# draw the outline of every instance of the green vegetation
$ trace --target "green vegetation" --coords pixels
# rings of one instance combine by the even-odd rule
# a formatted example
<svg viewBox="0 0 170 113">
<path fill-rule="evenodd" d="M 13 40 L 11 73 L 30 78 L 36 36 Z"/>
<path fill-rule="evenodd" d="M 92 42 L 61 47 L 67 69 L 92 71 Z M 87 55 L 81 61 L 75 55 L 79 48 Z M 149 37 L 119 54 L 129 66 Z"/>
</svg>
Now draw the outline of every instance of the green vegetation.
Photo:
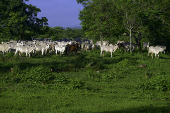
<svg viewBox="0 0 170 113">
<path fill-rule="evenodd" d="M 87 113 L 91 112 L 96 113 L 125 113 L 123 112 L 132 113 L 166 113 L 170 111 L 169 105 L 170 95 L 169 88 L 170 84 L 169 55 L 160 54 L 160 59 L 148 57 L 146 52 L 142 53 L 135 52 L 132 54 L 126 53 L 118 50 L 113 54 L 113 58 L 110 58 L 110 53 L 104 53 L 106 54 L 104 58 L 100 56 L 99 50 L 94 50 L 90 52 L 78 52 L 78 55 L 64 56 L 59 56 L 47 54 L 42 58 L 39 56 L 34 56 L 30 58 L 13 56 L 12 53 L 7 54 L 3 57 L 0 58 L 0 72 L 1 70 L 0 79 L 0 112 L 39 112 L 76 113 L 80 112 Z M 146 65 L 146 67 L 139 67 L 139 65 Z"/>
<path fill-rule="evenodd" d="M 45 17 L 37 18 L 37 15 L 41 10 L 35 6 L 25 4 L 26 0 L 0 0 L 0 41 L 8 41 L 12 39 L 16 39 L 27 40 L 31 38 L 51 38 L 53 41 L 65 38 L 73 39 L 76 38 L 84 38 L 93 39 L 94 41 L 105 40 L 109 40 L 110 43 L 115 44 L 117 40 L 122 40 L 136 43 L 140 49 L 130 54 L 118 50 L 114 53 L 112 58 L 110 58 L 110 53 L 105 53 L 105 57 L 100 57 L 100 53 L 99 50 L 93 50 L 90 52 L 78 51 L 76 56 L 58 56 L 50 54 L 45 54 L 43 58 L 37 54 L 29 58 L 14 56 L 13 52 L 3 55 L 5 56 L 0 55 L 0 113 L 7 112 L 15 112 L 13 113 L 22 112 L 73 113 L 130 113 L 166 113 L 170 112 L 170 69 L 169 62 L 170 56 L 168 52 L 166 54 L 160 54 L 160 59 L 148 57 L 146 51 L 141 51 L 141 44 L 146 41 L 150 41 L 150 45 L 166 45 L 168 51 L 169 50 L 170 36 L 170 21 L 169 17 L 170 13 L 170 4 L 169 0 L 99 0 L 77 0 L 77 3 L 83 4 L 84 8 L 81 12 L 80 10 L 79 18 L 81 21 L 82 29 L 72 29 L 68 27 L 65 30 L 62 26 L 57 26 L 52 28 L 48 26 L 48 19 Z"/>
<path fill-rule="evenodd" d="M 84 8 L 81 12 L 80 10 L 79 18 L 81 21 L 82 28 L 85 33 L 85 35 L 92 38 L 92 39 L 99 40 L 108 40 L 113 43 L 114 41 L 114 43 L 119 39 L 121 41 L 124 36 L 124 40 L 127 41 L 131 42 L 131 41 L 135 43 L 140 47 L 143 42 L 148 41 L 150 42 L 150 45 L 165 45 L 169 47 L 170 39 L 170 21 L 169 17 L 170 13 L 169 7 L 170 9 L 170 4 L 169 0 L 114 0 L 77 0 L 77 3 L 81 4 L 85 7 Z"/>
</svg>

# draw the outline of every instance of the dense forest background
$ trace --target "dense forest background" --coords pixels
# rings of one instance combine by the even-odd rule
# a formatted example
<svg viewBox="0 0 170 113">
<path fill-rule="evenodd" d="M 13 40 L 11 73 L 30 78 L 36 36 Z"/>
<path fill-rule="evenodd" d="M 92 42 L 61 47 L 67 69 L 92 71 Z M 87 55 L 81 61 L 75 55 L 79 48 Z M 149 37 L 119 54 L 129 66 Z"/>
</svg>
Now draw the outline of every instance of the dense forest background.
<svg viewBox="0 0 170 113">
<path fill-rule="evenodd" d="M 42 11 L 35 6 L 31 5 L 27 5 L 25 2 L 29 0 L 0 0 L 0 40 L 7 41 L 12 39 L 19 40 L 17 39 L 26 40 L 30 40 L 31 37 L 36 38 L 50 38 L 54 40 L 57 40 L 65 38 L 73 39 L 76 38 L 82 38 L 93 39 L 94 41 L 99 40 L 108 40 L 112 43 L 116 43 L 117 40 L 123 40 L 135 43 L 140 46 L 144 42 L 149 41 L 151 45 L 166 45 L 168 50 L 168 45 L 170 42 L 170 0 L 77 0 L 77 3 L 82 4 L 84 8 L 79 14 L 79 20 L 81 20 L 82 29 L 76 28 L 63 28 L 62 26 L 50 27 L 48 25 L 48 21 L 47 17 L 37 18 L 37 13 Z"/>
</svg>

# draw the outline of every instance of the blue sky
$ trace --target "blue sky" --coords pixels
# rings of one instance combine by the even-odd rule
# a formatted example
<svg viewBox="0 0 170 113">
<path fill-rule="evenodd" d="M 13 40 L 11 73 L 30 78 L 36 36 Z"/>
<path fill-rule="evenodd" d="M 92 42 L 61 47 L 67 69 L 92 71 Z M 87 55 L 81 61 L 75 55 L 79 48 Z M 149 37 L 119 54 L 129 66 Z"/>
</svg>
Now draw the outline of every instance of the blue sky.
<svg viewBox="0 0 170 113">
<path fill-rule="evenodd" d="M 65 28 L 65 27 L 69 27 L 80 26 L 81 21 L 79 20 L 78 19 L 79 9 L 83 10 L 83 6 L 80 4 L 78 4 L 76 0 L 28 0 L 30 1 L 25 3 L 27 4 L 31 4 L 41 9 L 41 12 L 38 13 L 38 18 L 45 17 L 48 19 L 48 23 L 50 27 L 61 26 Z"/>
</svg>

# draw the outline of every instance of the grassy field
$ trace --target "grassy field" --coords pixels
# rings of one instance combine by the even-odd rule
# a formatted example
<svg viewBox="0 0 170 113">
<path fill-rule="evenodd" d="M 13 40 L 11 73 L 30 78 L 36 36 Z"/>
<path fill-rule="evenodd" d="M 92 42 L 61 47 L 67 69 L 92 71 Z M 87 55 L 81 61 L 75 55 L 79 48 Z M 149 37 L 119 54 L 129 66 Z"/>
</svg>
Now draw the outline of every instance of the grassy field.
<svg viewBox="0 0 170 113">
<path fill-rule="evenodd" d="M 169 78 L 170 70 L 170 56 L 168 53 L 164 54 L 160 54 L 160 58 L 152 58 L 147 56 L 147 51 L 139 52 L 135 52 L 131 54 L 116 50 L 111 59 L 110 53 L 105 53 L 105 57 L 100 57 L 100 50 L 94 50 L 90 52 L 78 52 L 76 56 L 72 54 L 69 56 L 64 55 L 64 56 L 47 54 L 41 59 L 41 55 L 37 54 L 29 58 L 24 56 L 20 57 L 14 56 L 12 52 L 0 57 L 0 113 L 16 113 L 21 112 L 28 113 L 30 112 L 41 113 L 114 113 L 170 113 L 170 76 Z M 145 67 L 140 67 L 141 64 Z"/>
</svg>

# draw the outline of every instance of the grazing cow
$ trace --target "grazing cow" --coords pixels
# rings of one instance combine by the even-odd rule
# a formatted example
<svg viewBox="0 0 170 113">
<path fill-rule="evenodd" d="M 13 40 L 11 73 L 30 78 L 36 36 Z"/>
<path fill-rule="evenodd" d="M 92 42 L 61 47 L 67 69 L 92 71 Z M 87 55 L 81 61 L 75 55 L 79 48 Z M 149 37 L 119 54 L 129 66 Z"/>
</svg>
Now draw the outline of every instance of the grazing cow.
<svg viewBox="0 0 170 113">
<path fill-rule="evenodd" d="M 49 44 L 46 44 L 42 45 L 35 45 L 36 52 L 37 51 L 41 51 L 42 53 L 42 58 L 45 51 L 45 53 L 46 53 L 50 46 Z"/>
<path fill-rule="evenodd" d="M 30 58 L 30 54 L 35 50 L 35 46 L 23 45 L 24 46 L 21 45 L 17 47 L 16 50 L 15 54 L 19 53 L 18 52 L 22 53 L 26 53 L 26 57 L 28 53 Z M 20 55 L 21 57 L 21 54 Z"/>
<path fill-rule="evenodd" d="M 108 47 L 108 45 L 102 45 L 101 47 L 101 51 L 100 56 L 102 56 L 102 53 L 104 58 L 104 54 L 103 51 L 110 52 L 111 52 L 111 58 L 112 56 L 112 52 L 115 52 L 118 47 L 118 45 L 117 44 L 113 45 L 111 43 Z"/>
<path fill-rule="evenodd" d="M 155 59 L 157 54 L 159 59 L 159 52 L 165 51 L 164 50 L 164 48 L 151 46 L 148 48 L 148 57 L 150 53 L 152 53 L 151 57 L 152 56 L 153 59 L 153 54 L 156 54 L 155 55 Z"/>
<path fill-rule="evenodd" d="M 65 52 L 68 56 L 69 55 L 69 51 L 73 51 L 72 52 L 74 51 L 76 56 L 76 52 L 78 51 L 78 43 L 77 43 L 73 45 L 69 45 L 71 44 L 66 45 Z"/>
<path fill-rule="evenodd" d="M 4 56 L 4 53 L 9 51 L 9 46 L 10 46 L 9 42 L 5 42 L 2 44 L 0 44 L 0 52 L 1 50 Z"/>
<path fill-rule="evenodd" d="M 62 54 L 63 54 L 65 50 L 66 46 L 62 45 L 55 45 L 56 55 L 57 55 L 58 50 L 60 53 L 60 57 L 61 55 Z"/>
</svg>

